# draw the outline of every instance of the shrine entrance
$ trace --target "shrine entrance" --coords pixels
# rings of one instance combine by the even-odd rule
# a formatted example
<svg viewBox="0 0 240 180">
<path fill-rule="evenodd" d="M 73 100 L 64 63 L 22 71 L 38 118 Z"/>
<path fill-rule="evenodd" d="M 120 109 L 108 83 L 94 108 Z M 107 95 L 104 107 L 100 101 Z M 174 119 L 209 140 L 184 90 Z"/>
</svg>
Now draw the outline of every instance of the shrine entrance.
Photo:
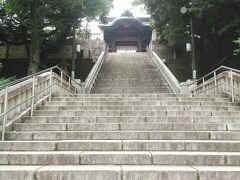
<svg viewBox="0 0 240 180">
<path fill-rule="evenodd" d="M 116 52 L 121 53 L 126 52 L 130 52 L 134 53 L 138 51 L 138 47 L 136 46 L 116 46 Z"/>
<path fill-rule="evenodd" d="M 150 19 L 148 18 L 143 18 L 123 17 L 119 17 L 121 18 L 117 18 L 108 24 L 99 26 L 104 32 L 104 39 L 109 48 L 110 53 L 111 52 L 145 52 L 147 47 L 150 43 L 152 35 L 152 30 L 150 24 Z"/>
<path fill-rule="evenodd" d="M 116 42 L 116 52 L 122 52 L 120 53 L 125 52 L 132 52 L 132 53 L 140 51 L 139 50 L 139 46 L 138 42 L 131 42 L 125 41 L 127 42 L 123 41 L 119 41 L 121 42 Z"/>
</svg>

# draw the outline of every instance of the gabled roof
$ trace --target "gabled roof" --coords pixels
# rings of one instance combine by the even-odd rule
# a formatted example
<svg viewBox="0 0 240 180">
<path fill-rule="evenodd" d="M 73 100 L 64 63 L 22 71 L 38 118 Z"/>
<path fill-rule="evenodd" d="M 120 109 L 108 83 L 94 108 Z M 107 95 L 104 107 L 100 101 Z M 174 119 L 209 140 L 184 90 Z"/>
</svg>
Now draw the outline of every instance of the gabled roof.
<svg viewBox="0 0 240 180">
<path fill-rule="evenodd" d="M 151 30 L 150 22 L 150 18 L 142 18 L 126 17 L 118 17 L 120 18 L 116 18 L 108 24 L 100 25 L 99 24 L 99 28 L 103 30 L 114 29 L 120 26 L 121 25 L 127 28 L 129 27 L 127 26 L 135 25 L 142 29 Z M 108 19 L 111 20 L 113 19 Z"/>
</svg>

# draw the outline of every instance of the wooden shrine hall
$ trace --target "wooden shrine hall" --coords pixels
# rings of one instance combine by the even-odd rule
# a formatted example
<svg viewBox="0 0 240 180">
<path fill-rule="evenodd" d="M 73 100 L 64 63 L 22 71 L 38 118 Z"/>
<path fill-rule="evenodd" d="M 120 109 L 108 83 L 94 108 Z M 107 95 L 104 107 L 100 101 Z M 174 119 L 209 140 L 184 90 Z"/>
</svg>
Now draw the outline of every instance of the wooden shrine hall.
<svg viewBox="0 0 240 180">
<path fill-rule="evenodd" d="M 143 18 L 125 17 L 122 17 L 118 18 L 108 18 L 108 24 L 101 25 L 99 26 L 102 31 L 103 29 L 104 35 L 104 39 L 109 48 L 110 53 L 111 52 L 124 51 L 128 51 L 145 52 L 147 47 L 150 43 L 152 35 L 152 29 L 150 25 L 150 18 Z"/>
</svg>

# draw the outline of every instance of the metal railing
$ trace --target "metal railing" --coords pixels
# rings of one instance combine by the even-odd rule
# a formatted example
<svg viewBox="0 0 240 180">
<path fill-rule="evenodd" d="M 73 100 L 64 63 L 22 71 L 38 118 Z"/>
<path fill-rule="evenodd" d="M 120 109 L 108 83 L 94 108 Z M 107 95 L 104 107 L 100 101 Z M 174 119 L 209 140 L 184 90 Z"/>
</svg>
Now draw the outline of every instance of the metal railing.
<svg viewBox="0 0 240 180">
<path fill-rule="evenodd" d="M 82 85 L 78 83 L 73 79 L 65 72 L 57 66 L 55 66 L 45 70 L 23 78 L 17 80 L 9 83 L 0 87 L 0 91 L 3 101 L 0 103 L 3 104 L 2 112 L 0 115 L 0 123 L 2 119 L 2 129 L 1 140 L 4 141 L 5 139 L 5 133 L 7 120 L 11 113 L 15 114 L 15 111 L 19 111 L 21 109 L 21 111 L 28 112 L 30 111 L 30 116 L 33 116 L 34 108 L 43 101 L 39 100 L 40 95 L 45 96 L 43 100 L 47 98 L 51 101 L 54 89 L 57 93 L 56 86 L 66 92 L 73 94 L 77 94 L 82 88 Z M 16 96 L 25 96 L 20 103 L 19 101 L 19 97 L 16 97 L 17 101 L 13 107 L 9 105 L 11 101 L 11 98 L 15 98 L 13 91 L 18 91 L 20 89 Z M 31 95 L 27 98 L 30 90 Z M 44 82 L 45 84 L 44 88 L 42 88 Z M 22 90 L 24 86 L 26 89 Z M 45 78 L 45 81 L 41 80 Z M 37 93 L 37 89 L 41 89 L 38 91 Z M 21 108 L 24 105 L 24 109 Z M 23 93 L 20 95 L 18 94 Z"/>
<path fill-rule="evenodd" d="M 173 92 L 173 93 L 177 94 L 181 93 L 181 87 L 179 81 L 177 79 L 172 73 L 169 69 L 160 58 L 158 55 L 149 48 L 147 48 L 147 51 L 151 57 L 153 61 L 157 67 L 158 69 L 161 73 L 170 87 Z"/>
<path fill-rule="evenodd" d="M 235 98 L 240 92 L 240 70 L 235 69 L 224 66 L 222 66 L 212 71 L 206 75 L 190 84 L 189 86 L 191 90 L 192 94 L 217 94 L 226 93 L 231 96 L 232 103 L 233 102 L 235 102 Z"/>
<path fill-rule="evenodd" d="M 105 51 L 103 51 L 95 64 L 88 76 L 85 82 L 85 92 L 86 94 L 90 94 L 95 83 L 97 79 L 97 77 L 104 61 L 106 59 L 108 51 L 108 49 L 106 46 Z"/>
</svg>

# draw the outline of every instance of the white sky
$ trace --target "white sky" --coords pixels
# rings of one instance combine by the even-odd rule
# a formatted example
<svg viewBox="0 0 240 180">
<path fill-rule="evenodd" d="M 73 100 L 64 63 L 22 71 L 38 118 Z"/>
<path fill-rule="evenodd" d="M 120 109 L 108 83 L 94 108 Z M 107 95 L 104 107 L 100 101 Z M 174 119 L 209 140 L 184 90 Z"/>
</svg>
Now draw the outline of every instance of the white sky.
<svg viewBox="0 0 240 180">
<path fill-rule="evenodd" d="M 114 6 L 112 10 L 110 12 L 109 16 L 117 17 L 121 16 L 121 15 L 124 11 L 129 10 L 132 12 L 135 17 L 149 17 L 149 15 L 147 15 L 144 9 L 144 6 L 133 7 L 132 4 L 133 0 L 114 0 Z"/>
<path fill-rule="evenodd" d="M 109 14 L 110 17 L 120 17 L 123 12 L 127 10 L 130 10 L 136 18 L 137 17 L 148 17 L 151 15 L 148 15 L 144 9 L 144 6 L 140 6 L 134 7 L 132 5 L 132 1 L 134 0 L 114 0 L 113 8 L 112 9 Z M 101 32 L 99 28 L 98 27 L 99 22 L 91 22 L 93 23 L 89 23 L 92 33 L 99 33 Z"/>
</svg>

